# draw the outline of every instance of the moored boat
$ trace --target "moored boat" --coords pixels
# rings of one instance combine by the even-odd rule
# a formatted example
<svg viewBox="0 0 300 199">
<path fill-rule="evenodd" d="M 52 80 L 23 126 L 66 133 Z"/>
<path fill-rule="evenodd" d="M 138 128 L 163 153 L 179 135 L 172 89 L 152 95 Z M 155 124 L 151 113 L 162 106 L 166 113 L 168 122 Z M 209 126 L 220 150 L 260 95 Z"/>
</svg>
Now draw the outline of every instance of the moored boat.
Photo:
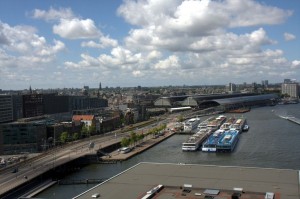
<svg viewBox="0 0 300 199">
<path fill-rule="evenodd" d="M 222 135 L 217 144 L 216 149 L 217 152 L 232 152 L 234 149 L 239 139 L 239 131 L 237 130 L 230 130 L 228 131 L 227 131 Z"/>
<path fill-rule="evenodd" d="M 200 147 L 202 143 L 210 134 L 209 130 L 201 130 L 190 137 L 184 142 L 182 144 L 182 150 L 185 151 L 196 151 Z"/>
<path fill-rule="evenodd" d="M 184 123 L 183 132 L 187 133 L 191 132 L 196 129 L 200 122 L 200 118 L 193 118 L 188 120 Z"/>
<path fill-rule="evenodd" d="M 240 118 L 236 120 L 230 127 L 230 129 L 240 131 L 238 132 L 242 132 L 243 129 L 246 123 L 246 119 L 244 118 Z"/>
<path fill-rule="evenodd" d="M 216 152 L 216 147 L 218 142 L 222 135 L 225 131 L 219 129 L 209 136 L 207 140 L 203 143 L 202 147 L 202 151 L 205 152 Z"/>
</svg>

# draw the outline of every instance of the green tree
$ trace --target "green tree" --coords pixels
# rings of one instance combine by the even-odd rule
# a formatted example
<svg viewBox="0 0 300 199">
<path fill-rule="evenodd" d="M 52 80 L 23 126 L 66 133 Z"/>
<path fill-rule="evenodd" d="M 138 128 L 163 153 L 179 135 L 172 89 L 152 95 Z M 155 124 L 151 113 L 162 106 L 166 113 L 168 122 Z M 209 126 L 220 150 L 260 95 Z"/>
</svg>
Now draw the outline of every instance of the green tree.
<svg viewBox="0 0 300 199">
<path fill-rule="evenodd" d="M 130 136 L 131 144 L 132 142 L 135 146 L 136 141 L 137 143 L 137 138 L 138 138 L 136 133 L 135 132 L 131 132 Z"/>
<path fill-rule="evenodd" d="M 87 126 L 83 125 L 81 130 L 81 134 L 83 137 L 87 137 L 89 135 L 89 131 Z"/>
<path fill-rule="evenodd" d="M 94 134 L 96 134 L 96 127 L 94 123 L 93 125 L 91 125 L 88 129 L 89 135 Z"/>
<path fill-rule="evenodd" d="M 63 132 L 60 136 L 60 139 L 61 143 L 65 143 L 68 137 L 68 133 L 67 132 Z"/>
<path fill-rule="evenodd" d="M 122 138 L 121 142 L 121 146 L 124 147 L 125 147 L 129 146 L 130 142 L 130 139 L 129 139 L 125 137 L 123 138 Z"/>
<path fill-rule="evenodd" d="M 184 120 L 184 119 L 183 115 L 179 115 L 177 118 L 178 122 L 183 122 Z"/>
<path fill-rule="evenodd" d="M 144 134 L 140 134 L 137 136 L 137 140 L 142 142 L 145 136 Z"/>
<path fill-rule="evenodd" d="M 73 134 L 73 140 L 77 140 L 79 137 L 79 132 L 78 134 L 77 132 Z"/>
</svg>

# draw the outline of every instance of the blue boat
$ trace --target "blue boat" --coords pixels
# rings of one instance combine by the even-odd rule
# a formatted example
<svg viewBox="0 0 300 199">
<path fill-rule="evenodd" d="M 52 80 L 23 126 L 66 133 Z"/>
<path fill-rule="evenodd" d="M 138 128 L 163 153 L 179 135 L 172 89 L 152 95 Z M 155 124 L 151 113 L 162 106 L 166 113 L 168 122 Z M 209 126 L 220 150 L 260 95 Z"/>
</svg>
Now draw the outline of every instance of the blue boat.
<svg viewBox="0 0 300 199">
<path fill-rule="evenodd" d="M 223 134 L 222 135 L 217 144 L 216 149 L 217 152 L 232 152 L 234 149 L 239 139 L 239 131 L 237 130 L 231 130 L 227 131 Z"/>
<path fill-rule="evenodd" d="M 211 134 L 208 138 L 203 144 L 202 147 L 202 151 L 205 152 L 216 152 L 216 147 L 219 140 L 221 138 L 225 131 L 223 130 L 219 130 L 215 131 L 212 135 Z"/>
</svg>

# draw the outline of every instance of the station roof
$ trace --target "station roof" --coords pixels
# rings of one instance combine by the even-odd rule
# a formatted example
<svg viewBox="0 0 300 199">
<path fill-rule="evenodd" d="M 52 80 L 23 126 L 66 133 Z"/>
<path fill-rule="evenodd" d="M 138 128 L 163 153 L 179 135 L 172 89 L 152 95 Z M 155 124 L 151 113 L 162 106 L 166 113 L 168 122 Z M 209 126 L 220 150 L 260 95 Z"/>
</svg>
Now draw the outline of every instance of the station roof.
<svg viewBox="0 0 300 199">
<path fill-rule="evenodd" d="M 217 99 L 211 100 L 219 104 L 220 105 L 226 105 L 231 104 L 244 103 L 257 101 L 268 100 L 274 99 L 278 98 L 278 95 L 274 94 L 263 94 L 263 95 L 245 96 L 239 97 L 225 98 L 221 99 Z M 203 103 L 205 103 L 204 101 Z"/>
</svg>

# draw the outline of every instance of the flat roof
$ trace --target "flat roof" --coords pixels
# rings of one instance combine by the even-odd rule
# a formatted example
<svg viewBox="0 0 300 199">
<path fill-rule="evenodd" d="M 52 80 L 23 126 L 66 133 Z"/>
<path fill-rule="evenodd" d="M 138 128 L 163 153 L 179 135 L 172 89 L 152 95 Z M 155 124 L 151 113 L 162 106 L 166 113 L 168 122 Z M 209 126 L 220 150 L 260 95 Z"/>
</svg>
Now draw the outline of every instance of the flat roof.
<svg viewBox="0 0 300 199">
<path fill-rule="evenodd" d="M 154 187 L 160 184 L 166 186 L 179 187 L 189 183 L 194 188 L 225 190 L 232 190 L 236 187 L 243 188 L 244 193 L 251 192 L 256 192 L 261 193 L 272 192 L 278 195 L 282 199 L 299 199 L 300 194 L 299 193 L 299 170 L 246 167 L 221 166 L 209 165 L 181 164 L 157 163 L 147 163 L 143 162 L 136 165 L 102 183 L 75 197 L 79 199 L 90 198 L 93 194 L 98 193 L 102 196 L 100 198 L 112 199 L 119 198 L 127 199 L 141 198 L 146 193 Z"/>
</svg>

